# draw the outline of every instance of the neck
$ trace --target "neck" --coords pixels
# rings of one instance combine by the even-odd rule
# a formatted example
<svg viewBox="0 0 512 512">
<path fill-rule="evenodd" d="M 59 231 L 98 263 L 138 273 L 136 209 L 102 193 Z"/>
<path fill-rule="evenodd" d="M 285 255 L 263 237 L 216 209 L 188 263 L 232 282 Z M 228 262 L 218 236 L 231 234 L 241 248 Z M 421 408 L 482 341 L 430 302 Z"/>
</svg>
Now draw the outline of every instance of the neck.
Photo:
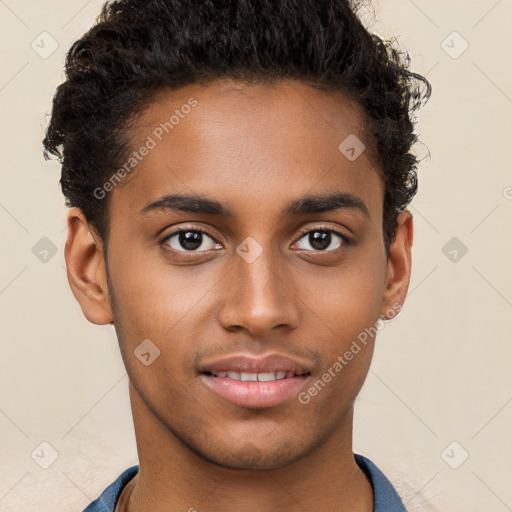
<svg viewBox="0 0 512 512">
<path fill-rule="evenodd" d="M 201 456 L 179 439 L 152 413 L 130 382 L 130 394 L 139 458 L 139 472 L 125 489 L 122 512 L 166 512 L 170 510 L 180 510 L 192 512 L 212 511 L 237 512 L 242 508 L 247 512 L 276 511 L 332 510 L 338 512 L 373 512 L 374 499 L 372 486 L 361 469 L 356 464 L 352 450 L 352 410 L 325 442 L 291 464 L 277 469 L 261 470 L 232 469 L 215 464 Z"/>
</svg>

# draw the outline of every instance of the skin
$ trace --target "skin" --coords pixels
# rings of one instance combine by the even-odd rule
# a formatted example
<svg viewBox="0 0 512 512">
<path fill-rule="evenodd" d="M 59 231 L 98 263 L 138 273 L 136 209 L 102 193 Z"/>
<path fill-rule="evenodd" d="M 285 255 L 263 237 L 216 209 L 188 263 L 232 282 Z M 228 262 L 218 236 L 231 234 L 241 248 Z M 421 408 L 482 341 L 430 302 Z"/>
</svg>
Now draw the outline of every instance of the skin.
<svg viewBox="0 0 512 512">
<path fill-rule="evenodd" d="M 79 209 L 70 209 L 65 253 L 70 285 L 87 319 L 96 324 L 114 323 L 129 379 L 129 390 L 141 470 L 124 491 L 122 510 L 163 512 L 194 509 L 200 512 L 276 511 L 280 510 L 373 511 L 372 486 L 354 461 L 352 449 L 353 403 L 368 373 L 375 337 L 306 405 L 294 397 L 277 406 L 253 410 L 227 402 L 210 391 L 199 379 L 198 364 L 237 352 L 258 355 L 276 352 L 295 357 L 313 369 L 301 390 L 306 390 L 345 353 L 360 333 L 404 302 L 409 284 L 413 235 L 412 214 L 406 210 L 400 215 L 387 260 L 382 233 L 383 180 L 366 152 L 351 162 L 337 148 L 350 133 L 364 141 L 362 111 L 341 94 L 318 91 L 298 82 L 281 81 L 273 87 L 219 80 L 206 86 L 193 85 L 159 95 L 138 121 L 131 142 L 138 149 L 152 130 L 193 97 L 199 102 L 138 165 L 132 174 L 108 193 L 111 231 L 108 246 L 109 290 L 102 241 Z M 232 217 L 160 209 L 141 216 L 141 208 L 164 195 L 177 192 L 204 196 L 219 201 L 233 212 Z M 366 203 L 368 218 L 356 207 L 287 217 L 281 210 L 291 202 L 305 196 L 336 192 L 349 192 Z M 198 250 L 189 251 L 177 240 L 159 243 L 159 237 L 180 228 L 209 230 Z M 144 339 L 149 339 L 161 350 L 160 356 L 146 367 L 133 353 Z M 259 243 L 263 253 L 249 264 L 235 250 L 249 235 Z M 312 245 L 308 233 L 337 229 L 352 237 L 349 246 L 333 232 L 324 249 Z"/>
</svg>

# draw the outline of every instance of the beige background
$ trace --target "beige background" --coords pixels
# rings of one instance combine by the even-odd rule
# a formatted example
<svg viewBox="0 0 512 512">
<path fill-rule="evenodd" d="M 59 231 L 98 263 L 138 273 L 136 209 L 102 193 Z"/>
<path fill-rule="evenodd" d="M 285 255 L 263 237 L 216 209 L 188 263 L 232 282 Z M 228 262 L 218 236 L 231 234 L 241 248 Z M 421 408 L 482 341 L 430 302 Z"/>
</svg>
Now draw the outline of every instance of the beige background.
<svg viewBox="0 0 512 512">
<path fill-rule="evenodd" d="M 512 2 L 508 0 L 454 1 L 388 0 L 377 3 L 373 29 L 383 36 L 397 35 L 400 46 L 411 53 L 414 69 L 428 77 L 433 85 L 433 97 L 420 114 L 418 153 L 425 156 L 420 168 L 420 191 L 410 207 L 415 219 L 414 261 L 409 295 L 402 313 L 380 332 L 372 369 L 356 404 L 354 450 L 370 457 L 395 484 L 409 511 L 512 511 L 512 440 L 511 314 L 512 302 L 511 243 L 512 185 L 510 150 L 512 131 L 512 74 L 510 69 Z M 92 24 L 101 4 L 100 0 L 56 0 L 45 2 L 22 0 L 0 0 L 0 43 L 3 51 L 0 78 L 2 177 L 0 196 L 3 260 L 0 270 L 0 304 L 3 330 L 0 381 L 0 511 L 80 511 L 137 458 L 127 390 L 128 382 L 112 326 L 98 327 L 86 321 L 68 286 L 63 255 L 66 211 L 58 184 L 59 164 L 42 160 L 40 148 L 53 91 L 61 80 L 65 50 Z M 43 31 L 59 43 L 56 52 L 43 59 L 31 46 L 32 40 L 49 52 L 52 40 Z M 40 253 L 43 236 L 56 246 L 56 255 Z M 51 462 L 52 448 L 59 456 L 46 470 L 40 465 Z M 456 470 L 449 466 L 460 464 L 467 450 L 469 457 Z M 454 236 L 459 247 L 445 246 Z M 464 39 L 470 46 L 460 56 Z M 462 256 L 461 243 L 468 249 Z"/>
</svg>

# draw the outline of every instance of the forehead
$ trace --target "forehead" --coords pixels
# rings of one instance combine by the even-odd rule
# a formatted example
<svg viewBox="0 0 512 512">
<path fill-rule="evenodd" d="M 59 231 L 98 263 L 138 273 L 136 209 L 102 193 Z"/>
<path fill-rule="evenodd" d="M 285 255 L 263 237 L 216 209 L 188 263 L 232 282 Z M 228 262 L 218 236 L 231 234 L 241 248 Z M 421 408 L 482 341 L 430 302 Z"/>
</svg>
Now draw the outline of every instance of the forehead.
<svg viewBox="0 0 512 512">
<path fill-rule="evenodd" d="M 370 157 L 370 143 L 366 138 L 362 109 L 340 93 L 324 92 L 294 81 L 280 81 L 272 85 L 242 83 L 224 79 L 206 85 L 194 84 L 177 90 L 160 92 L 134 125 L 131 142 L 132 150 L 139 153 L 136 164 L 113 190 L 112 207 L 123 210 L 123 214 L 136 214 L 150 201 L 164 194 L 183 192 L 212 197 L 227 203 L 235 201 L 249 208 L 267 206 L 309 193 L 323 193 L 336 190 L 352 193 L 381 208 L 383 195 L 381 178 Z M 358 152 L 365 150 L 356 158 L 345 150 L 351 146 Z"/>
</svg>

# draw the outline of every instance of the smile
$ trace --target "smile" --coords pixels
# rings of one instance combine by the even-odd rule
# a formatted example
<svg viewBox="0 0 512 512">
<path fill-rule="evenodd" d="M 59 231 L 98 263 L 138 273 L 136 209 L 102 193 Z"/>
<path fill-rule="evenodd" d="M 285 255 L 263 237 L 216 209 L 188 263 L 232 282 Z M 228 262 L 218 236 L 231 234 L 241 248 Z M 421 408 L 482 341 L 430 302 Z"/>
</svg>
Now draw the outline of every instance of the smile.
<svg viewBox="0 0 512 512">
<path fill-rule="evenodd" d="M 205 373 L 200 374 L 200 378 L 210 391 L 223 400 L 242 407 L 251 408 L 263 408 L 274 407 L 284 403 L 291 398 L 296 397 L 303 387 L 310 374 L 309 373 L 297 375 L 293 372 L 272 372 L 250 373 L 229 371 L 231 372 Z"/>
<path fill-rule="evenodd" d="M 229 371 L 220 372 L 214 373 L 212 375 L 219 378 L 227 378 L 233 380 L 248 382 L 265 382 L 295 377 L 293 376 L 297 375 L 293 372 L 280 371 L 278 372 L 265 372 L 255 373 L 243 372 Z"/>
</svg>

